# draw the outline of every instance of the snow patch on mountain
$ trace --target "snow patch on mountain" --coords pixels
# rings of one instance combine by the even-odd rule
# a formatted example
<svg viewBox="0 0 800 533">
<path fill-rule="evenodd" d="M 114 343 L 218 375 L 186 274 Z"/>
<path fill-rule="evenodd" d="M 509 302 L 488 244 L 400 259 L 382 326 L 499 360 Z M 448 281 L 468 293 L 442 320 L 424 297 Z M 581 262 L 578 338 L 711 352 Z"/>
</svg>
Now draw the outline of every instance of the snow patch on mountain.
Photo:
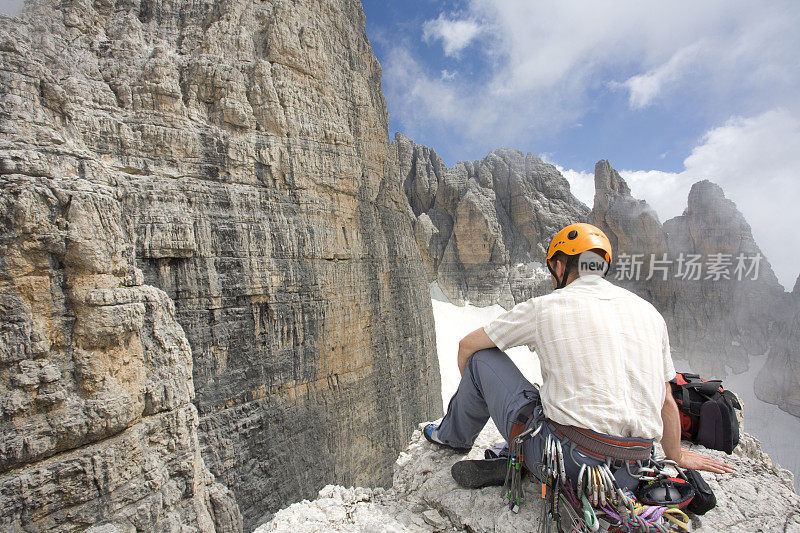
<svg viewBox="0 0 800 533">
<path fill-rule="evenodd" d="M 449 302 L 435 281 L 430 287 L 435 325 L 442 389 L 443 414 L 445 412 L 450 399 L 457 389 L 461 377 L 457 364 L 458 343 L 465 336 L 476 329 L 486 325 L 506 311 L 498 304 L 486 307 L 479 307 L 468 305 L 459 306 Z M 526 347 L 522 346 L 510 349 L 506 352 L 529 381 L 541 386 L 542 380 L 538 356 Z"/>
</svg>

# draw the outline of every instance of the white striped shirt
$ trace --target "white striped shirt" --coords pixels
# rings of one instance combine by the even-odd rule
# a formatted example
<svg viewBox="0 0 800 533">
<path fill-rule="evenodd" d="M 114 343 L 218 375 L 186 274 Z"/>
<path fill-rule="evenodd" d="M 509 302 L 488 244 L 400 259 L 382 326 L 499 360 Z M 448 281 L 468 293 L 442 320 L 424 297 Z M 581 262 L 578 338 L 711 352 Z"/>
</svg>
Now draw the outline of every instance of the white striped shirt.
<svg viewBox="0 0 800 533">
<path fill-rule="evenodd" d="M 665 383 L 674 377 L 675 372 L 670 352 L 667 329 L 663 317 L 651 304 L 628 290 L 618 287 L 598 276 L 585 276 L 575 280 L 564 288 L 519 304 L 483 328 L 500 350 L 526 344 L 540 359 L 543 381 L 540 391 L 545 415 L 554 422 L 585 428 L 615 436 L 649 438 L 660 440 L 663 428 L 660 413 L 665 397 Z"/>
</svg>

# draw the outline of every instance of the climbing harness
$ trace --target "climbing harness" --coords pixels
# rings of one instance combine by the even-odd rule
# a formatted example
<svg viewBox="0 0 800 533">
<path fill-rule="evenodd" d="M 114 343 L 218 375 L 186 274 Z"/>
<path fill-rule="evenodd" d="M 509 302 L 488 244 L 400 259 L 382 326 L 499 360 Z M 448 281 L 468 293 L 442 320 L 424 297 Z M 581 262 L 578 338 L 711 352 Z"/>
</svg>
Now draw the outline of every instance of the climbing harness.
<svg viewBox="0 0 800 533">
<path fill-rule="evenodd" d="M 661 493 L 674 495 L 672 487 L 685 485 L 688 490 L 678 489 L 682 497 L 668 501 L 643 501 L 628 489 L 622 489 L 617 483 L 611 469 L 622 467 L 610 457 L 598 465 L 588 465 L 584 462 L 575 461 L 576 445 L 570 441 L 568 452 L 575 463 L 580 465 L 575 487 L 566 474 L 564 445 L 556 435 L 550 433 L 544 439 L 541 459 L 534 468 L 534 474 L 541 484 L 542 519 L 539 532 L 580 533 L 601 531 L 615 532 L 675 532 L 688 533 L 691 529 L 691 521 L 682 509 L 692 498 L 687 496 L 691 486 L 683 470 L 673 461 L 657 460 L 652 456 L 646 460 L 624 461 L 625 467 L 632 477 L 641 482 L 636 492 L 648 489 L 651 496 Z M 543 422 L 516 435 L 512 440 L 504 488 L 504 500 L 512 512 L 518 513 L 524 498 L 522 472 L 524 465 L 523 442 L 542 431 Z M 671 476 L 665 468 L 674 467 L 681 479 Z M 635 474 L 631 469 L 631 462 L 638 468 Z"/>
</svg>

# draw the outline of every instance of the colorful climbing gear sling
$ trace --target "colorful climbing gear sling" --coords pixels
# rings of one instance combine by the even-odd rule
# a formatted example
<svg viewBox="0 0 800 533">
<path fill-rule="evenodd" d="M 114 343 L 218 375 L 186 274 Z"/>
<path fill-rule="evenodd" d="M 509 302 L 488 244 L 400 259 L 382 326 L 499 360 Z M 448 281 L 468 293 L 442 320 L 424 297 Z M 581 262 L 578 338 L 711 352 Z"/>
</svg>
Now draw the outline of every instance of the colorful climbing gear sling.
<svg viewBox="0 0 800 533">
<path fill-rule="evenodd" d="M 682 509 L 689 505 L 694 495 L 693 485 L 689 476 L 672 461 L 655 459 L 652 455 L 643 460 L 622 460 L 608 456 L 598 465 L 581 464 L 575 486 L 566 474 L 563 438 L 554 431 L 544 438 L 542 455 L 532 472 L 541 484 L 542 518 L 539 530 L 575 533 L 600 531 L 619 532 L 625 531 L 658 532 L 690 532 L 692 523 Z M 541 432 L 544 424 L 552 422 L 542 420 L 521 432 L 513 432 L 503 494 L 504 500 L 512 512 L 518 513 L 524 499 L 522 476 L 524 462 L 523 443 Z M 621 468 L 621 461 L 631 476 L 639 481 L 636 494 L 617 485 L 611 468 Z M 629 446 L 635 449 L 630 453 L 637 454 L 641 453 L 641 444 L 634 443 Z M 569 452 L 571 456 L 577 445 L 570 441 Z M 677 471 L 677 477 L 667 471 L 667 466 Z M 637 472 L 631 472 L 631 464 L 636 466 Z M 617 454 L 627 452 L 616 449 Z M 636 497 L 641 493 L 645 498 Z"/>
</svg>

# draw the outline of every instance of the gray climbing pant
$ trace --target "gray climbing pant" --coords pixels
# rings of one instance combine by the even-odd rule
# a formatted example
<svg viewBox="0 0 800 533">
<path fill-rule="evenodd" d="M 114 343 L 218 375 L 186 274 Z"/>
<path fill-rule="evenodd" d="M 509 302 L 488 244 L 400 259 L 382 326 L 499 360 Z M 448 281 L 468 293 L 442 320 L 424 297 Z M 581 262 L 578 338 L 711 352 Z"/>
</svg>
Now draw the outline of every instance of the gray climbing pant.
<svg viewBox="0 0 800 533">
<path fill-rule="evenodd" d="M 567 475 L 575 485 L 581 464 L 592 466 L 602 464 L 602 460 L 581 453 L 573 448 L 570 454 L 570 441 L 555 434 L 545 419 L 537 388 L 527 380 L 506 353 L 496 348 L 480 350 L 471 356 L 456 392 L 450 401 L 447 412 L 438 429 L 438 438 L 450 446 L 457 448 L 470 448 L 490 417 L 503 437 L 508 443 L 513 425 L 520 413 L 534 413 L 525 426 L 543 424 L 542 430 L 535 436 L 525 441 L 523 451 L 526 465 L 529 470 L 534 471 L 534 464 L 541 461 L 544 444 L 548 434 L 561 441 L 564 452 Z M 634 489 L 639 482 L 628 473 L 624 466 L 610 467 L 620 487 Z M 635 464 L 629 468 L 635 474 L 639 468 Z"/>
</svg>

